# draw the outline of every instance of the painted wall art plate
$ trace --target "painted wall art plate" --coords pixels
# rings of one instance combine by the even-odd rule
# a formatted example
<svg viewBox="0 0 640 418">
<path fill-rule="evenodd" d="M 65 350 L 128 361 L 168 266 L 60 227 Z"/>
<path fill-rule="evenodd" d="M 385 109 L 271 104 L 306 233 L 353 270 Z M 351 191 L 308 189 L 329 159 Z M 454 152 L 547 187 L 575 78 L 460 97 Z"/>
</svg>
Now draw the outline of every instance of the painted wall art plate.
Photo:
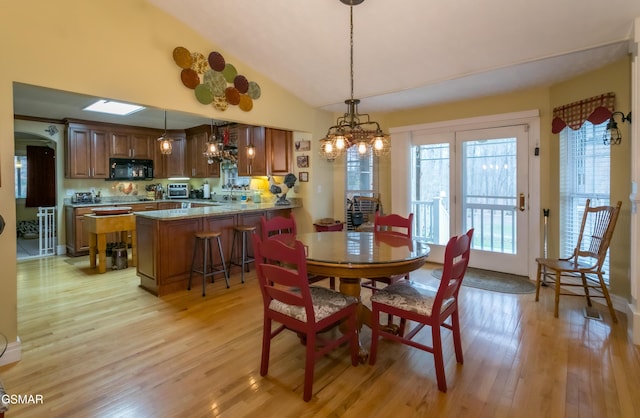
<svg viewBox="0 0 640 418">
<path fill-rule="evenodd" d="M 173 52 L 173 58 L 178 67 L 183 68 L 190 68 L 192 64 L 193 60 L 191 54 L 189 50 L 183 47 L 176 47 Z"/>
</svg>

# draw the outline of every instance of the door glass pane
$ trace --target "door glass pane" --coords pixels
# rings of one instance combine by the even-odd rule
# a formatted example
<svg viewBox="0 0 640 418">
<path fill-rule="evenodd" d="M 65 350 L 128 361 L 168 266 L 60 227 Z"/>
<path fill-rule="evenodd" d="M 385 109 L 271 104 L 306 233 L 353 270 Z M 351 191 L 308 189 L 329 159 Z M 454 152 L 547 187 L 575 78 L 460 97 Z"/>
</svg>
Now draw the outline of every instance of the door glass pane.
<svg viewBox="0 0 640 418">
<path fill-rule="evenodd" d="M 517 138 L 507 138 L 472 140 L 463 142 L 462 148 L 463 181 L 462 218 L 464 225 L 463 230 L 475 227 L 472 249 L 512 254 L 516 253 L 517 230 L 516 226 L 517 187 Z"/>
<path fill-rule="evenodd" d="M 414 238 L 433 244 L 445 245 L 450 237 L 450 145 L 446 143 L 412 146 L 412 162 L 411 209 L 414 214 Z"/>
</svg>

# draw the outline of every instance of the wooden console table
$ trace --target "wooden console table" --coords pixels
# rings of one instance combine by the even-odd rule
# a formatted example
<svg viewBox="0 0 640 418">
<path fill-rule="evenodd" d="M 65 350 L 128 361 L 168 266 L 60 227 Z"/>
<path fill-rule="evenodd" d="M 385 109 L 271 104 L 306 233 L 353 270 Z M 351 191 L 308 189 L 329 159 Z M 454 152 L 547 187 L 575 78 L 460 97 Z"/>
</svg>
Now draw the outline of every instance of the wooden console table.
<svg viewBox="0 0 640 418">
<path fill-rule="evenodd" d="M 91 214 L 84 215 L 85 219 L 84 227 L 89 236 L 90 245 L 89 252 L 90 267 L 96 268 L 96 253 L 98 257 L 98 273 L 106 273 L 106 234 L 117 232 L 126 232 L 131 234 L 131 266 L 137 266 L 136 231 L 136 220 L 134 214 L 109 215 L 102 216 Z M 124 242 L 128 242 L 128 238 L 125 238 Z"/>
</svg>

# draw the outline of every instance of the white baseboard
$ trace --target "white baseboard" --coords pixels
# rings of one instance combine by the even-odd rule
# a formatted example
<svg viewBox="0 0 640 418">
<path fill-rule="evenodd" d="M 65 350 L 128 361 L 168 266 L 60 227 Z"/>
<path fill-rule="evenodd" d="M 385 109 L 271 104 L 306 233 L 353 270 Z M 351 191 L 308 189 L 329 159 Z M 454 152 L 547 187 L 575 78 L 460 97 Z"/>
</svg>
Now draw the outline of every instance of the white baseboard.
<svg viewBox="0 0 640 418">
<path fill-rule="evenodd" d="M 637 310 L 635 304 L 629 303 L 627 305 L 628 327 L 628 335 L 630 339 L 634 345 L 640 345 L 640 311 Z"/>
<path fill-rule="evenodd" d="M 21 342 L 19 337 L 17 337 L 16 341 L 9 343 L 6 350 L 0 359 L 0 366 L 2 366 L 16 362 L 21 361 Z"/>
<path fill-rule="evenodd" d="M 56 250 L 56 254 L 59 255 L 65 255 L 66 253 L 66 245 L 57 245 Z"/>
</svg>

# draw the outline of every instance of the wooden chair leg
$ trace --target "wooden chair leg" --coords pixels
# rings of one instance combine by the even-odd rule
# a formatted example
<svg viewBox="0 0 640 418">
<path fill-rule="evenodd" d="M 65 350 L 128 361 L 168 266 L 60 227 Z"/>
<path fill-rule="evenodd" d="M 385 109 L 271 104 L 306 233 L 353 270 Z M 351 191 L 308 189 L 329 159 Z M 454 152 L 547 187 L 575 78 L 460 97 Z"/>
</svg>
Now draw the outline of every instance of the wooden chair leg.
<svg viewBox="0 0 640 418">
<path fill-rule="evenodd" d="M 303 399 L 306 403 L 311 399 L 312 395 L 313 378 L 314 372 L 315 359 L 315 355 L 316 333 L 307 333 L 306 357 L 305 364 L 305 375 L 304 380 Z"/>
<path fill-rule="evenodd" d="M 535 300 L 536 302 L 539 301 L 539 295 L 540 291 L 541 281 L 542 268 L 541 263 L 538 263 L 537 273 L 536 288 L 536 293 Z"/>
<path fill-rule="evenodd" d="M 455 349 L 456 359 L 458 363 L 463 364 L 463 352 L 462 348 L 459 321 L 458 311 L 457 310 L 452 313 L 451 318 L 451 323 L 452 327 L 451 328 L 453 335 L 454 347 Z"/>
<path fill-rule="evenodd" d="M 270 319 L 265 317 L 264 319 L 263 332 L 262 352 L 260 373 L 262 377 L 263 376 L 267 375 L 268 371 L 269 363 L 270 350 L 271 332 L 272 322 Z"/>
<path fill-rule="evenodd" d="M 605 297 L 609 310 L 611 316 L 614 323 L 618 322 L 616 313 L 611 300 L 610 296 L 603 278 L 600 274 L 598 277 L 600 285 L 602 292 Z"/>
<path fill-rule="evenodd" d="M 439 325 L 434 324 L 431 328 L 432 328 L 432 344 L 434 359 L 437 383 L 439 390 L 446 393 L 447 389 L 442 348 L 441 334 L 441 330 Z"/>
<path fill-rule="evenodd" d="M 556 271 L 555 288 L 555 300 L 554 317 L 558 318 L 559 314 L 559 309 L 560 289 L 561 277 L 561 273 L 560 271 Z"/>
<path fill-rule="evenodd" d="M 586 274 L 582 273 L 581 274 L 581 278 L 585 294 L 586 300 L 587 298 L 587 303 L 589 307 L 592 307 L 592 304 L 589 293 L 589 286 L 588 286 Z"/>
</svg>

